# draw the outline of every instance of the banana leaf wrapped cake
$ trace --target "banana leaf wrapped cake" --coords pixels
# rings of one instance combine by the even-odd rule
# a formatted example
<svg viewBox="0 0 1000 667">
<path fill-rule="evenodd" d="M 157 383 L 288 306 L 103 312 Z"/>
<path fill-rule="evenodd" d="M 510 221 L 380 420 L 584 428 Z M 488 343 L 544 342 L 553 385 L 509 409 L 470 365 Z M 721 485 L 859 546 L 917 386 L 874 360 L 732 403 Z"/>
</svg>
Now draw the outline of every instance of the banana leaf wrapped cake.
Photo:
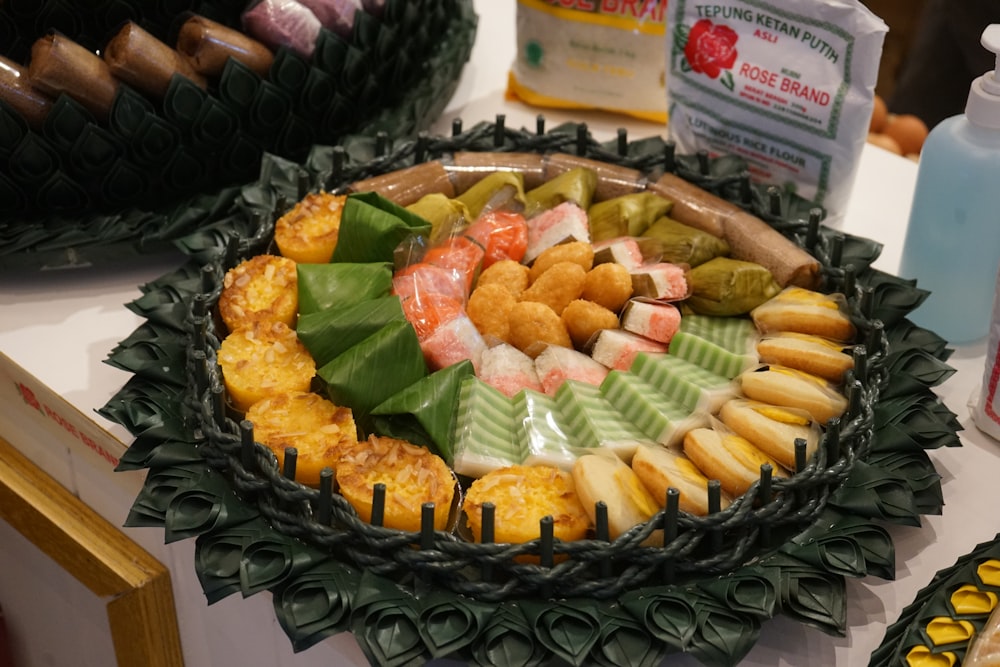
<svg viewBox="0 0 1000 667">
<path fill-rule="evenodd" d="M 440 654 L 482 665 L 526 641 L 536 646 L 519 665 L 558 658 L 577 664 L 616 664 L 600 633 L 634 632 L 642 640 L 627 643 L 629 660 L 655 662 L 668 652 L 688 651 L 707 664 L 734 664 L 753 646 L 761 620 L 781 613 L 831 632 L 843 632 L 844 576 L 888 573 L 885 530 L 870 520 L 906 521 L 878 497 L 877 451 L 918 446 L 907 428 L 878 416 L 879 399 L 899 381 L 884 371 L 894 329 L 910 326 L 893 314 L 920 304 L 920 291 L 894 289 L 890 298 L 875 287 L 900 284 L 869 268 L 879 246 L 825 229 L 809 203 L 751 185 L 737 166 L 723 177 L 701 168 L 702 158 L 675 155 L 663 140 L 636 142 L 618 154 L 592 141 L 581 127 L 558 128 L 545 134 L 511 132 L 498 124 L 435 141 L 417 140 L 377 159 L 350 160 L 350 147 L 313 151 L 304 166 L 274 162 L 272 175 L 244 193 L 245 211 L 270 201 L 257 229 L 215 240 L 206 233 L 185 239 L 203 283 L 190 294 L 190 318 L 177 323 L 179 344 L 190 345 L 187 409 L 202 428 L 189 446 L 236 491 L 215 501 L 253 508 L 255 519 L 239 518 L 259 542 L 300 544 L 309 565 L 263 585 L 276 593 L 276 613 L 297 648 L 346 629 L 355 633 L 373 665 Z M 294 447 L 284 449 L 282 460 L 256 437 L 252 420 L 229 401 L 214 359 L 218 342 L 236 334 L 214 319 L 225 275 L 253 257 L 273 252 L 274 221 L 314 189 L 346 195 L 331 263 L 298 263 L 298 338 L 317 361 L 311 389 L 354 418 L 360 450 L 332 451 L 318 480 L 299 478 Z M 783 299 L 794 312 L 828 298 L 855 330 L 849 339 L 830 337 L 851 352 L 852 365 L 810 404 L 750 396 L 760 377 L 801 378 L 801 369 L 760 360 L 768 303 L 799 290 L 804 299 Z M 684 289 L 636 296 L 638 269 L 660 265 L 667 240 L 643 236 L 667 215 L 672 236 L 690 226 L 692 240 L 671 246 L 713 248 L 675 260 Z M 422 463 L 390 468 L 410 447 L 455 473 L 455 496 L 420 500 L 420 521 L 390 526 L 395 485 L 443 489 Z M 699 268 L 721 258 L 754 264 L 769 277 L 712 301 L 726 312 L 699 312 Z M 300 625 L 286 595 L 319 588 L 349 601 L 355 624 L 313 608 L 320 625 Z M 341 460 L 363 465 L 380 460 L 361 503 L 337 483 Z M 386 645 L 365 629 L 377 623 L 402 623 L 414 617 L 423 639 L 417 645 Z M 155 474 L 129 517 L 133 526 L 167 521 Z M 139 434 L 123 467 L 159 467 L 157 437 Z M 520 479 L 544 472 L 558 503 L 517 484 L 477 484 L 477 479 Z M 452 632 L 420 615 L 429 605 L 473 622 L 476 630 Z M 947 430 L 955 425 L 924 386 L 911 400 Z M 931 487 L 904 483 L 916 507 L 933 508 L 941 496 Z M 203 556 L 226 543 L 222 524 L 200 528 Z M 517 502 L 529 502 L 528 524 L 513 538 L 506 519 Z M 855 559 L 823 558 L 827 538 L 853 543 Z M 766 243 L 742 244 L 744 217 L 768 229 Z M 203 560 L 199 575 L 213 591 L 227 587 L 220 569 Z M 405 442 L 407 446 L 365 456 L 367 438 Z M 674 325 L 651 328 L 652 315 L 644 307 L 673 309 Z M 594 352 L 605 335 L 613 340 L 615 364 L 604 364 Z M 589 211 L 597 205 L 607 237 L 595 241 Z M 571 211 L 534 228 L 531 221 L 561 207 Z M 128 423 L 117 398 L 104 412 Z M 361 139 L 356 154 L 369 156 L 372 145 Z M 942 437 L 934 446 L 957 444 L 957 438 Z M 130 365 L 125 348 L 114 363 Z M 628 220 L 610 220 L 614 208 Z"/>
</svg>

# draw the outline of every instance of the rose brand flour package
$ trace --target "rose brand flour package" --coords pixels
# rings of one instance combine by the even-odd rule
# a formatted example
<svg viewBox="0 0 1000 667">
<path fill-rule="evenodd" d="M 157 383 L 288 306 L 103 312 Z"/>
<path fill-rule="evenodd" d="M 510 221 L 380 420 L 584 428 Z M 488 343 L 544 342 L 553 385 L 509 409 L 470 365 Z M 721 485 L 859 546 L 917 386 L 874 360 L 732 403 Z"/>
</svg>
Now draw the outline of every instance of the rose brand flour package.
<svg viewBox="0 0 1000 667">
<path fill-rule="evenodd" d="M 517 56 L 509 71 L 507 96 L 538 107 L 578 109 L 597 109 L 625 114 L 661 123 L 666 121 L 665 80 L 665 13 L 668 0 L 517 0 Z"/>
<path fill-rule="evenodd" d="M 667 96 L 670 136 L 684 154 L 706 149 L 711 154 L 731 153 L 747 159 L 754 180 L 783 186 L 827 208 L 827 224 L 835 225 L 843 215 L 867 135 L 886 24 L 856 0 L 670 0 L 667 11 L 668 51 Z"/>
</svg>

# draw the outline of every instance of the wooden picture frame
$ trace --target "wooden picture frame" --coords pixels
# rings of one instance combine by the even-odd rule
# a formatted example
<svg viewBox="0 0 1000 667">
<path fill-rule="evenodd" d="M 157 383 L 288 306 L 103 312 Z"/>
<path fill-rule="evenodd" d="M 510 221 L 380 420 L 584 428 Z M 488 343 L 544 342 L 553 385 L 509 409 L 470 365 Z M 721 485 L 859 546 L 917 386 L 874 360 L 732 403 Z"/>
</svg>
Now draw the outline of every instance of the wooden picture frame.
<svg viewBox="0 0 1000 667">
<path fill-rule="evenodd" d="M 103 599 L 108 597 L 107 611 L 118 667 L 182 667 L 184 663 L 169 570 L 154 557 L 53 479 L 0 436 L 0 517 L 56 562 L 93 593 Z"/>
</svg>

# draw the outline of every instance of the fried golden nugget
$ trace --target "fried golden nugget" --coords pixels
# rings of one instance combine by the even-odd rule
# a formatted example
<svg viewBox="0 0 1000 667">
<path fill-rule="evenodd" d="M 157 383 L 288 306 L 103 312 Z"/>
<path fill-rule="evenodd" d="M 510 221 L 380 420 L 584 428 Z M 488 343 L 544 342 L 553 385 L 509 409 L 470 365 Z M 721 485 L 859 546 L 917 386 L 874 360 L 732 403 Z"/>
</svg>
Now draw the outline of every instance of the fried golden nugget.
<svg viewBox="0 0 1000 667">
<path fill-rule="evenodd" d="M 624 265 L 615 263 L 604 263 L 596 266 L 586 273 L 582 298 L 600 305 L 615 313 L 620 312 L 633 293 L 633 282 L 629 271 Z"/>
<path fill-rule="evenodd" d="M 587 342 L 599 331 L 605 329 L 617 329 L 619 325 L 619 318 L 615 313 L 596 303 L 582 299 L 578 299 L 569 303 L 563 311 L 561 316 L 573 343 L 578 349 L 583 349 Z"/>
<path fill-rule="evenodd" d="M 560 262 L 552 266 L 538 277 L 520 296 L 520 300 L 542 303 L 548 306 L 558 314 L 572 301 L 582 296 L 586 275 L 586 271 L 578 264 L 571 262 Z"/>
<path fill-rule="evenodd" d="M 572 348 L 572 341 L 564 323 L 558 314 L 550 307 L 542 303 L 521 300 L 512 307 L 509 318 L 510 330 L 510 344 L 533 358 L 537 357 L 549 344 Z"/>
<path fill-rule="evenodd" d="M 481 286 L 492 284 L 497 284 L 505 288 L 517 297 L 527 289 L 530 284 L 529 268 L 513 260 L 502 260 L 492 264 L 481 272 L 476 285 Z"/>
<path fill-rule="evenodd" d="M 500 284 L 494 283 L 479 286 L 472 292 L 466 306 L 466 313 L 481 335 L 486 339 L 495 338 L 510 343 L 510 327 L 509 320 L 511 311 L 517 302 L 516 296 Z"/>
<path fill-rule="evenodd" d="M 571 262 L 579 265 L 586 271 L 592 270 L 594 263 L 594 252 L 593 247 L 590 243 L 582 241 L 574 241 L 553 246 L 541 252 L 530 267 L 530 278 L 533 283 L 543 273 L 551 267 L 561 262 Z"/>
</svg>

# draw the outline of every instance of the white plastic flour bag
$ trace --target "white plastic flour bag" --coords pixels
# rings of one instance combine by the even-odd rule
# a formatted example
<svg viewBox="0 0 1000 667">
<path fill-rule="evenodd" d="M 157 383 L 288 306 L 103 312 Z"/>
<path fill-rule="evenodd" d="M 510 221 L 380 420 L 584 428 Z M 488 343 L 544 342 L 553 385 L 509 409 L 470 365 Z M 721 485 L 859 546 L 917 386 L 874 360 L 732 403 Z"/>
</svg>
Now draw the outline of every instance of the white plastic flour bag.
<svg viewBox="0 0 1000 667">
<path fill-rule="evenodd" d="M 711 155 L 727 153 L 745 157 L 754 181 L 781 185 L 827 209 L 826 222 L 834 226 L 843 215 L 867 136 L 886 25 L 857 0 L 719 0 L 712 2 L 669 0 L 667 11 L 668 70 L 667 83 L 668 129 L 680 152 L 691 153 L 706 149 Z"/>
<path fill-rule="evenodd" d="M 668 0 L 517 0 L 517 55 L 509 71 L 507 96 L 537 107 L 576 109 L 600 109 L 662 123 L 666 121 L 664 70 L 665 66 L 665 11 Z"/>
</svg>

